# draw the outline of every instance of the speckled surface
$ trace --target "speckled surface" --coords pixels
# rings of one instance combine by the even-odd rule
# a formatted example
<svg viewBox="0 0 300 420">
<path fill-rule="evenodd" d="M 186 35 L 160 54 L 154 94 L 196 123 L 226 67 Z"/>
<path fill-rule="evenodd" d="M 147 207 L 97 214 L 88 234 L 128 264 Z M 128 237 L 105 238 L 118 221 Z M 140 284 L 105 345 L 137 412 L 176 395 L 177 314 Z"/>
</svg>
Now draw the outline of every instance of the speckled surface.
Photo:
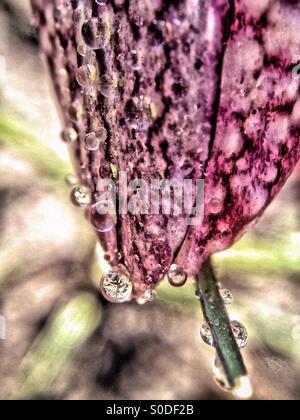
<svg viewBox="0 0 300 420">
<path fill-rule="evenodd" d="M 205 222 L 199 226 L 187 226 L 185 217 L 118 215 L 115 228 L 99 237 L 113 266 L 125 265 L 134 279 L 136 294 L 141 294 L 161 280 L 174 261 L 190 275 L 197 274 L 204 260 L 211 254 L 228 247 L 254 223 L 287 179 L 300 156 L 299 134 L 300 110 L 299 79 L 293 71 L 300 58 L 299 30 L 300 10 L 298 2 L 271 0 L 212 0 L 204 2 L 193 0 L 178 1 L 144 0 L 108 1 L 105 6 L 98 6 L 93 0 L 84 1 L 85 20 L 96 16 L 106 28 L 101 48 L 83 58 L 76 50 L 82 39 L 82 28 L 74 25 L 72 15 L 79 2 L 65 0 L 33 0 L 41 44 L 55 86 L 64 126 L 70 126 L 70 111 L 73 116 L 75 104 L 76 120 L 72 119 L 72 124 L 79 134 L 79 140 L 72 147 L 82 181 L 95 192 L 99 177 L 112 176 L 109 165 L 114 164 L 120 171 L 127 171 L 129 179 L 140 178 L 145 180 L 169 178 L 205 179 Z M 100 79 L 104 74 L 113 77 L 117 87 L 113 95 L 106 97 L 99 87 L 88 96 L 76 82 L 77 68 L 88 64 L 95 64 Z M 88 152 L 83 146 L 85 135 L 103 125 L 108 130 L 107 142 L 95 153 Z"/>
</svg>

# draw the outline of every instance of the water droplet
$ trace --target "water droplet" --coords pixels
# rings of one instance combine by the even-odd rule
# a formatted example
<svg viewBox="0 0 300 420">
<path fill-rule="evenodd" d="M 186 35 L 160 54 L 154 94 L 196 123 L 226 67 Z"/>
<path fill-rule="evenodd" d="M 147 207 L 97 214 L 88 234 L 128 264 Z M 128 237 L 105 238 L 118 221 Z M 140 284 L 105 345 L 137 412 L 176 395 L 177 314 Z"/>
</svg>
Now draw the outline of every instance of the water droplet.
<svg viewBox="0 0 300 420">
<path fill-rule="evenodd" d="M 142 58 L 140 54 L 140 53 L 135 50 L 134 49 L 131 53 L 132 63 L 132 69 L 135 71 L 140 71 L 141 69 L 142 62 Z"/>
<path fill-rule="evenodd" d="M 74 186 L 78 185 L 79 181 L 78 177 L 72 174 L 68 174 L 65 179 L 66 184 L 69 186 Z"/>
<path fill-rule="evenodd" d="M 57 23 L 64 23 L 66 19 L 70 17 L 70 8 L 65 6 L 66 5 L 58 5 L 54 10 L 54 19 L 56 22 Z"/>
<path fill-rule="evenodd" d="M 221 233 L 222 237 L 225 239 L 231 239 L 233 237 L 233 233 L 231 229 L 230 228 L 226 228 L 222 230 Z"/>
<path fill-rule="evenodd" d="M 109 75 L 103 75 L 100 80 L 100 91 L 102 95 L 108 98 L 114 96 L 117 91 L 118 85 L 118 81 L 113 77 Z"/>
<path fill-rule="evenodd" d="M 235 385 L 233 391 L 235 396 L 240 399 L 245 400 L 249 400 L 253 395 L 253 388 L 250 380 L 248 376 L 242 376 L 235 381 Z"/>
<path fill-rule="evenodd" d="M 90 189 L 84 186 L 79 186 L 75 188 L 74 188 L 72 192 L 71 193 L 71 200 L 74 205 L 81 208 L 86 207 L 91 204 L 92 199 L 92 195 Z"/>
<path fill-rule="evenodd" d="M 187 275 L 184 270 L 180 267 L 174 264 L 172 266 L 171 264 L 170 270 L 168 273 L 168 279 L 170 284 L 175 287 L 180 287 L 184 286 L 187 280 Z"/>
<path fill-rule="evenodd" d="M 99 142 L 105 142 L 107 138 L 108 134 L 107 129 L 106 131 L 105 127 L 102 127 L 97 129 L 95 135 L 96 133 L 96 137 L 101 141 Z"/>
<path fill-rule="evenodd" d="M 84 21 L 84 8 L 80 6 L 74 11 L 73 16 L 73 22 L 76 27 L 81 27 Z"/>
<path fill-rule="evenodd" d="M 148 129 L 151 122 L 151 115 L 150 108 L 151 100 L 142 96 L 140 97 L 134 97 L 129 101 L 127 102 L 126 109 L 126 120 L 129 124 L 132 129 L 136 131 L 143 131 Z"/>
<path fill-rule="evenodd" d="M 84 88 L 89 86 L 95 84 L 98 76 L 98 72 L 96 66 L 95 66 L 91 64 L 86 64 L 88 65 L 84 65 L 77 69 L 76 78 L 79 85 Z"/>
<path fill-rule="evenodd" d="M 157 292 L 155 290 L 149 289 L 146 291 L 145 291 L 144 295 L 140 296 L 136 299 L 136 301 L 139 305 L 143 305 L 147 303 L 154 302 L 157 296 Z"/>
<path fill-rule="evenodd" d="M 208 205 L 208 209 L 211 214 L 217 214 L 221 212 L 223 208 L 223 205 L 222 200 L 221 200 L 217 198 L 213 198 L 209 200 Z"/>
<path fill-rule="evenodd" d="M 237 342 L 239 348 L 244 348 L 247 346 L 249 337 L 248 333 L 246 329 L 243 324 L 242 324 L 238 321 L 231 321 L 231 326 L 232 330 Z"/>
<path fill-rule="evenodd" d="M 208 323 L 206 322 L 205 321 L 200 330 L 200 335 L 202 339 L 205 343 L 206 344 L 213 347 L 214 345 L 214 340 L 212 334 L 211 329 Z"/>
<path fill-rule="evenodd" d="M 71 121 L 75 123 L 79 122 L 83 115 L 83 107 L 80 101 L 79 100 L 75 100 L 71 105 L 68 111 L 68 114 Z"/>
<path fill-rule="evenodd" d="M 61 68 L 56 71 L 56 73 L 57 77 L 61 85 L 67 85 L 69 82 L 69 75 L 66 69 L 62 68 Z"/>
<path fill-rule="evenodd" d="M 87 55 L 88 47 L 85 43 L 79 43 L 77 46 L 77 51 L 80 56 L 85 57 Z"/>
<path fill-rule="evenodd" d="M 76 130 L 72 127 L 66 127 L 63 131 L 61 136 L 63 141 L 68 144 L 72 143 L 77 141 L 78 137 L 78 134 Z"/>
<path fill-rule="evenodd" d="M 227 391 L 231 391 L 233 389 L 232 388 L 229 383 L 227 378 L 222 364 L 218 356 L 217 355 L 213 361 L 212 369 L 213 373 L 213 377 L 218 386 L 220 386 L 223 390 Z"/>
<path fill-rule="evenodd" d="M 107 4 L 107 0 L 95 0 L 96 3 L 101 6 L 105 6 Z"/>
<path fill-rule="evenodd" d="M 111 174 L 111 167 L 109 163 L 105 162 L 103 162 L 99 170 L 100 177 L 103 179 L 109 179 Z"/>
<path fill-rule="evenodd" d="M 84 41 L 90 48 L 95 49 L 99 49 L 104 47 L 107 41 L 105 24 L 101 18 L 92 17 L 85 22 L 82 27 L 82 34 Z"/>
<path fill-rule="evenodd" d="M 94 151 L 98 150 L 101 143 L 102 142 L 104 142 L 107 138 L 107 130 L 104 127 L 100 128 L 94 133 L 88 133 L 85 139 L 85 145 L 86 149 L 90 151 Z"/>
<path fill-rule="evenodd" d="M 90 133 L 86 136 L 85 141 L 85 146 L 87 150 L 91 151 L 95 151 L 99 149 L 100 142 L 101 141 L 97 138 L 95 133 Z"/>
<path fill-rule="evenodd" d="M 114 221 L 112 217 L 108 212 L 109 209 L 106 202 L 99 202 L 92 206 L 89 213 L 89 217 L 91 222 L 94 227 L 98 232 L 103 233 L 109 232 L 113 229 L 114 225 Z M 107 208 L 107 213 L 102 210 L 106 208 Z"/>
<path fill-rule="evenodd" d="M 181 169 L 183 173 L 184 176 L 186 177 L 190 175 L 193 171 L 194 168 L 192 163 L 187 160 L 185 161 L 184 161 L 182 166 Z"/>
<path fill-rule="evenodd" d="M 103 297 L 112 303 L 123 303 L 129 301 L 132 295 L 132 283 L 129 277 L 125 275 L 112 271 L 103 276 L 100 286 Z"/>
<path fill-rule="evenodd" d="M 232 294 L 229 290 L 225 289 L 221 289 L 220 292 L 221 295 L 224 301 L 225 305 L 230 305 L 232 304 L 234 299 L 233 300 L 233 296 Z"/>
</svg>

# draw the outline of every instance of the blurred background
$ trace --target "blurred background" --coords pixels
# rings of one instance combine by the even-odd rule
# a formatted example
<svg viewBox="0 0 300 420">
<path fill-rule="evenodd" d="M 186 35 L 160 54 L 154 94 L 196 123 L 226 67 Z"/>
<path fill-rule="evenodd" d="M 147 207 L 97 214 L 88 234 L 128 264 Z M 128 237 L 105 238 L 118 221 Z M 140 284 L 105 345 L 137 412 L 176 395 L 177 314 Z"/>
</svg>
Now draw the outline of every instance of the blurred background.
<svg viewBox="0 0 300 420">
<path fill-rule="evenodd" d="M 0 4 L 0 399 L 165 399 L 232 399 L 231 395 L 224 392 L 215 385 L 211 372 L 213 351 L 201 341 L 199 333 L 202 317 L 191 282 L 182 289 L 173 289 L 165 282 L 159 288 L 157 302 L 141 306 L 130 304 L 120 306 L 105 304 L 100 299 L 98 285 L 100 270 L 97 264 L 96 240 L 81 211 L 72 207 L 69 198 L 70 189 L 64 179 L 73 172 L 64 146 L 59 139 L 60 127 L 31 23 L 29 0 L 2 0 Z M 243 351 L 255 389 L 255 398 L 269 400 L 284 399 L 299 400 L 300 394 L 300 167 L 257 226 L 232 249 L 215 257 L 214 261 L 222 285 L 232 291 L 235 301 L 229 312 L 247 326 L 250 336 L 249 346 Z"/>
</svg>

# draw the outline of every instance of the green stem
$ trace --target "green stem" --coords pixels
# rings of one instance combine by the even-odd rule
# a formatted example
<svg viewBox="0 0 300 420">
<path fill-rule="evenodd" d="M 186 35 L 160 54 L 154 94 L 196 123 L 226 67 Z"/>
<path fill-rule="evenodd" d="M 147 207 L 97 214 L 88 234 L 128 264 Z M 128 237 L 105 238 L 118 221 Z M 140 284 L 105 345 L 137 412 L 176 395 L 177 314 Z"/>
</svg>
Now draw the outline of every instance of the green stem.
<svg viewBox="0 0 300 420">
<path fill-rule="evenodd" d="M 205 264 L 202 271 L 197 277 L 196 281 L 197 287 L 197 295 L 199 296 L 204 316 L 210 327 L 218 356 L 223 366 L 228 382 L 236 394 L 243 397 L 251 393 L 250 391 L 251 385 L 248 379 L 247 372 L 241 353 L 231 328 L 230 320 L 222 296 L 221 296 L 217 280 L 209 259 Z"/>
</svg>

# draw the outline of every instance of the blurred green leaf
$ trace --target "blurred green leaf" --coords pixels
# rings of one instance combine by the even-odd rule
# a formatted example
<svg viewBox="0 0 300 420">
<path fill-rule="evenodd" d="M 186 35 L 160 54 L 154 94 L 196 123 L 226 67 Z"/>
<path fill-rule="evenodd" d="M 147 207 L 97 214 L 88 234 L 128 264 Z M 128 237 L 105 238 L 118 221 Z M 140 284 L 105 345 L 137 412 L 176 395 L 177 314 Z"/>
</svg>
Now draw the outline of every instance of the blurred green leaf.
<svg viewBox="0 0 300 420">
<path fill-rule="evenodd" d="M 100 324 L 102 317 L 101 306 L 94 295 L 87 293 L 83 293 L 73 298 L 54 313 L 46 326 L 25 358 L 21 368 L 21 384 L 16 396 L 17 399 L 32 399 L 38 394 L 46 394 L 51 391 L 53 384 L 67 366 L 79 349 L 94 332 Z"/>
<path fill-rule="evenodd" d="M 6 146 L 20 153 L 22 157 L 29 161 L 31 161 L 40 174 L 48 177 L 54 180 L 64 180 L 67 173 L 73 170 L 72 169 L 71 165 L 59 158 L 57 154 L 45 146 L 28 130 L 24 127 L 20 125 L 14 120 L 12 118 L 0 113 L 0 146 Z"/>
</svg>

